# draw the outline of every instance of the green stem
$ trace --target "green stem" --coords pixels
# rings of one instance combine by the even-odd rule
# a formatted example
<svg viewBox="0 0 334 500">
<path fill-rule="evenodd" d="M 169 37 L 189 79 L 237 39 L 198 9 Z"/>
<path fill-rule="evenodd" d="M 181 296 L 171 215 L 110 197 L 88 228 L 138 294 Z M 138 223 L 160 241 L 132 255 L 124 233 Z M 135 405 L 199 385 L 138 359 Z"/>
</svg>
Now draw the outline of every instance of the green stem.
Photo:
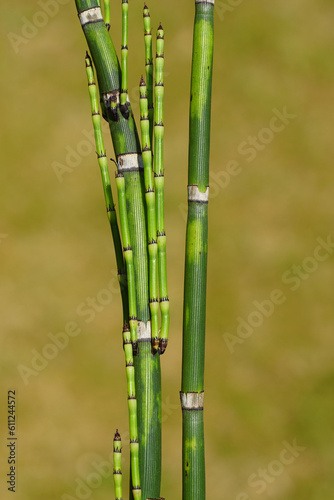
<svg viewBox="0 0 334 500">
<path fill-rule="evenodd" d="M 164 135 L 163 112 L 164 84 L 163 72 L 164 68 L 164 32 L 162 26 L 160 25 L 157 32 L 156 74 L 155 91 L 154 137 L 154 169 L 155 179 L 156 201 L 157 225 L 158 261 L 159 289 L 161 318 L 160 349 L 160 353 L 164 354 L 168 341 L 169 319 L 169 303 L 167 285 L 166 243 L 166 239 L 164 217 L 164 179 L 163 156 L 163 141 Z"/>
<path fill-rule="evenodd" d="M 116 431 L 113 443 L 113 461 L 114 467 L 113 472 L 114 482 L 115 500 L 122 500 L 122 471 L 121 466 L 122 450 L 122 446 L 121 437 L 117 429 Z"/>
<path fill-rule="evenodd" d="M 91 107 L 93 125 L 99 166 L 101 173 L 103 187 L 106 206 L 108 218 L 112 234 L 116 258 L 123 308 L 123 323 L 128 322 L 129 320 L 127 281 L 123 254 L 120 236 L 113 199 L 108 168 L 108 163 L 102 133 L 101 120 L 98 103 L 98 97 L 92 64 L 90 56 L 86 53 L 85 61 L 86 65 L 86 70 Z"/>
<path fill-rule="evenodd" d="M 110 0 L 104 0 L 104 18 L 106 27 L 109 32 L 110 29 Z"/>
<path fill-rule="evenodd" d="M 123 345 L 125 354 L 126 364 L 127 385 L 128 395 L 129 422 L 130 434 L 130 452 L 131 472 L 132 492 L 134 500 L 140 500 L 141 498 L 140 478 L 139 459 L 139 443 L 138 436 L 137 413 L 137 406 L 135 382 L 135 370 L 133 358 L 133 352 L 131 335 L 128 328 L 124 326 L 123 333 Z"/>
<path fill-rule="evenodd" d="M 120 107 L 122 113 L 124 117 L 128 118 L 127 98 L 128 93 L 127 74 L 127 68 L 128 46 L 128 0 L 122 0 L 122 36 L 121 59 L 121 67 L 122 75 L 121 84 Z"/>
<path fill-rule="evenodd" d="M 79 16 L 94 64 L 98 81 L 103 117 L 108 121 L 118 165 L 124 176 L 128 221 L 132 247 L 135 273 L 137 315 L 139 332 L 149 328 L 150 320 L 148 281 L 148 258 L 143 171 L 137 167 L 142 164 L 140 144 L 130 105 L 128 102 L 129 117 L 125 118 L 120 111 L 120 67 L 114 47 L 103 20 L 98 0 L 75 0 Z M 138 416 L 140 481 L 144 500 L 149 497 L 156 498 L 160 497 L 161 457 L 161 399 L 160 358 L 151 352 L 151 338 L 148 339 L 138 333 L 139 354 L 134 358 Z M 124 169 L 124 165 L 131 166 L 131 160 L 133 168 Z M 152 387 L 154 390 L 153 399 L 151 391 Z"/>
<path fill-rule="evenodd" d="M 149 131 L 149 116 L 148 109 L 147 88 L 143 76 L 140 83 L 140 119 L 142 139 L 142 155 L 144 166 L 145 196 L 147 212 L 148 228 L 148 242 L 149 264 L 149 281 L 150 303 L 152 334 L 152 347 L 154 352 L 157 352 L 159 348 L 159 326 L 158 315 L 159 309 L 158 292 L 157 269 L 158 246 L 157 243 L 156 210 L 154 186 L 154 181 L 152 165 L 152 155 Z"/>
<path fill-rule="evenodd" d="M 153 101 L 153 62 L 152 43 L 151 22 L 149 10 L 146 4 L 144 4 L 143 14 L 144 28 L 145 57 L 145 66 L 147 89 L 148 108 L 150 144 L 152 145 L 153 133 L 153 122 L 154 118 Z"/>
<path fill-rule="evenodd" d="M 208 196 L 211 100 L 213 49 L 213 24 L 214 0 L 196 0 L 191 81 L 190 125 L 189 134 L 188 202 L 188 212 L 186 242 L 183 326 L 183 344 L 181 401 L 183 424 L 183 500 L 203 500 L 205 496 L 205 470 L 203 416 L 204 390 L 205 321 L 208 230 Z"/>
</svg>

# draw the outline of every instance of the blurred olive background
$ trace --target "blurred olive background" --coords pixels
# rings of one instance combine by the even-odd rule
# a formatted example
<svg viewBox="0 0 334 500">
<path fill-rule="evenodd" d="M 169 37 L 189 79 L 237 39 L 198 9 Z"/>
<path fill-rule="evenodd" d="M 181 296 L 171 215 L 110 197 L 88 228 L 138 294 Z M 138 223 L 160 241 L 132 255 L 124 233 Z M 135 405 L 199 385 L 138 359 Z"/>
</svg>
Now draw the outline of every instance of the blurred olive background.
<svg viewBox="0 0 334 500">
<path fill-rule="evenodd" d="M 334 74 L 334 6 L 332 0 L 248 1 L 216 0 L 215 49 L 212 113 L 211 186 L 208 279 L 205 419 L 206 431 L 207 497 L 242 500 L 262 498 L 320 500 L 334 498 L 333 460 L 334 362 L 333 299 L 334 266 L 331 251 L 321 250 L 322 261 L 313 257 L 319 238 L 331 242 L 334 216 L 333 156 Z M 94 147 L 88 137 L 92 129 L 84 63 L 86 46 L 73 1 L 51 2 L 55 11 L 44 16 L 46 0 L 4 3 L 1 18 L 1 199 L 0 250 L 2 266 L 1 291 L 1 498 L 12 498 L 4 483 L 8 471 L 6 441 L 6 404 L 8 388 L 17 390 L 17 500 L 89 498 L 95 500 L 113 499 L 110 459 L 113 433 L 117 427 L 124 436 L 124 495 L 127 499 L 128 465 L 126 384 L 122 346 L 120 298 L 115 286 L 115 261 Z M 179 405 L 181 350 L 189 94 L 194 1 L 150 1 L 153 27 L 162 20 L 166 35 L 165 122 L 166 217 L 171 318 L 170 346 L 161 360 L 163 377 L 163 462 L 162 497 L 181 498 L 181 413 Z M 142 0 L 130 4 L 129 91 L 138 122 L 137 84 L 144 69 L 141 11 Z M 73 321 L 81 333 L 70 339 L 65 349 L 49 348 L 45 367 L 23 379 L 18 370 L 19 365 L 32 369 L 32 358 L 53 342 L 50 336 L 61 332 Z M 266 301 L 277 288 L 286 300 L 265 317 L 254 314 L 254 301 Z M 237 335 L 238 318 L 248 319 L 259 323 L 251 335 L 232 345 L 226 334 Z M 120 50 L 120 1 L 115 3 L 111 32 L 118 54 Z M 282 462 L 283 441 L 302 447 L 287 464 Z M 268 130 L 276 111 L 290 115 L 279 132 Z M 84 316 L 77 313 L 87 309 L 89 298 L 95 299 L 99 311 Z M 238 163 L 233 176 L 227 177 L 228 165 L 233 160 Z M 108 156 L 114 156 L 110 140 L 105 133 Z M 103 461 L 105 479 L 95 473 Z M 249 146 L 250 137 L 257 137 L 257 147 Z"/>
</svg>

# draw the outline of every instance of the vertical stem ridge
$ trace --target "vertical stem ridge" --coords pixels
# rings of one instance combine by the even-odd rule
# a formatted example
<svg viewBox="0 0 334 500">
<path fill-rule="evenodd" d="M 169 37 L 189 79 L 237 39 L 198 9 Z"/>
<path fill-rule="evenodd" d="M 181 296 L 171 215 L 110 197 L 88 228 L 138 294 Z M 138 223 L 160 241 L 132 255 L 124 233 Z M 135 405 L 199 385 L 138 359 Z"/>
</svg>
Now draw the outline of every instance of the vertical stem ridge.
<svg viewBox="0 0 334 500">
<path fill-rule="evenodd" d="M 158 261 L 159 290 L 160 300 L 161 321 L 160 344 L 160 353 L 163 354 L 167 346 L 168 341 L 169 319 L 169 303 L 167 285 L 166 241 L 164 214 L 164 179 L 163 156 L 163 141 L 164 135 L 163 112 L 164 84 L 164 32 L 162 26 L 160 25 L 157 32 L 156 72 L 155 91 L 154 136 L 154 166 L 156 199 L 157 225 Z"/>
<path fill-rule="evenodd" d="M 149 286 L 152 335 L 152 347 L 154 352 L 157 352 L 159 348 L 159 324 L 158 315 L 159 309 L 158 292 L 157 269 L 158 246 L 157 244 L 156 209 L 152 163 L 152 154 L 149 133 L 149 122 L 148 109 L 147 88 L 144 80 L 142 76 L 140 84 L 140 119 L 142 139 L 142 155 L 144 167 L 145 196 L 147 212 L 149 267 Z"/>
<path fill-rule="evenodd" d="M 210 127 L 213 48 L 213 25 L 214 1 L 196 1 L 193 44 L 190 109 L 188 185 L 188 214 L 186 239 L 183 326 L 183 344 L 181 398 L 188 403 L 182 405 L 183 433 L 182 447 L 183 465 L 183 500 L 205 500 L 205 471 L 203 405 L 195 404 L 204 394 L 205 321 L 206 305 L 207 252 L 208 238 L 208 194 L 209 172 Z"/>
</svg>

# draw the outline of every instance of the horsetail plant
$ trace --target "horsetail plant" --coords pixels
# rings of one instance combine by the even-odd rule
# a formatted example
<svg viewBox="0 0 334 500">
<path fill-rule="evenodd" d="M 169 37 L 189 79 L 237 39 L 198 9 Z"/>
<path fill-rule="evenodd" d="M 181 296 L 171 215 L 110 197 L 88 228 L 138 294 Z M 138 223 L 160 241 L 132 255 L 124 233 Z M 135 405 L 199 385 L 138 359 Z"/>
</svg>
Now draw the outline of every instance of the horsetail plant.
<svg viewBox="0 0 334 500">
<path fill-rule="evenodd" d="M 186 242 L 184 290 L 183 335 L 181 402 L 183 427 L 182 450 L 183 474 L 183 500 L 202 500 L 205 496 L 204 426 L 203 421 L 204 386 L 205 321 L 208 229 L 209 171 L 211 98 L 213 50 L 213 26 L 214 0 L 195 0 L 195 20 L 194 24 L 189 129 L 188 192 L 188 210 Z"/>
<path fill-rule="evenodd" d="M 143 498 L 159 498 L 161 477 L 161 382 L 159 354 L 153 354 L 151 346 L 151 330 L 149 300 L 147 227 L 144 197 L 144 184 L 141 148 L 129 100 L 125 101 L 129 113 L 123 114 L 120 108 L 121 80 L 121 72 L 117 56 L 102 15 L 99 0 L 75 0 L 80 22 L 84 32 L 95 69 L 99 88 L 101 107 L 103 116 L 108 122 L 116 156 L 117 171 L 124 178 L 117 183 L 124 184 L 126 208 L 134 268 L 138 340 L 138 350 L 134 345 L 134 372 L 137 401 L 137 416 L 139 451 L 139 470 L 140 484 Z M 155 397 L 150 397 L 153 392 Z M 131 485 L 136 488 L 137 484 Z"/>
<path fill-rule="evenodd" d="M 130 485 L 129 498 L 136 500 L 160 500 L 161 466 L 161 380 L 159 355 L 165 352 L 168 341 L 169 319 L 169 303 L 167 287 L 166 242 L 164 211 L 164 175 L 163 152 L 164 129 L 163 114 L 164 88 L 164 31 L 160 23 L 157 31 L 154 86 L 153 81 L 154 72 L 150 13 L 145 3 L 143 8 L 146 83 L 142 76 L 139 87 L 141 144 L 139 139 L 128 95 L 128 0 L 121 0 L 122 10 L 122 37 L 120 66 L 110 35 L 110 0 L 104 0 L 104 19 L 102 15 L 100 0 L 74 0 L 91 56 L 87 52 L 85 60 L 97 153 L 108 217 L 114 243 L 123 309 L 123 347 L 125 355 L 130 435 Z M 195 0 L 195 17 L 191 82 L 188 187 L 188 210 L 185 265 L 181 401 L 183 428 L 182 446 L 183 486 L 183 500 L 205 500 L 204 433 L 203 424 L 206 284 L 208 222 L 210 122 L 213 46 L 213 20 L 214 0 Z M 109 125 L 116 158 L 116 181 L 120 227 L 119 231 L 109 175 L 107 158 L 102 136 L 97 87 L 94 79 L 93 62 L 95 67 L 99 90 L 102 115 Z M 115 499 L 122 500 L 121 438 L 117 429 L 113 442 Z"/>
<path fill-rule="evenodd" d="M 122 491 L 122 470 L 121 466 L 122 452 L 122 444 L 121 437 L 117 429 L 114 436 L 113 447 L 113 458 L 114 468 L 113 472 L 114 482 L 115 500 L 122 500 L 123 496 Z"/>
</svg>

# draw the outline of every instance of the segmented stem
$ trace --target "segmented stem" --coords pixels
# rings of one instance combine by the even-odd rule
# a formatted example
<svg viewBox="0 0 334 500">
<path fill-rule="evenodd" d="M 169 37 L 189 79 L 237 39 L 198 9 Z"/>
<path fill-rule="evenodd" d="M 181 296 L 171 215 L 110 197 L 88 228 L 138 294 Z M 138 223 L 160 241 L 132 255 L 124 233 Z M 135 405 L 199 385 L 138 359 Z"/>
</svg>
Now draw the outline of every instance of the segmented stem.
<svg viewBox="0 0 334 500">
<path fill-rule="evenodd" d="M 127 82 L 127 67 L 128 45 L 128 0 L 122 0 L 122 36 L 121 59 L 121 70 L 122 74 L 121 83 L 120 108 L 123 115 L 127 112 L 127 95 L 128 91 Z"/>
<path fill-rule="evenodd" d="M 135 278 L 133 258 L 133 254 L 131 246 L 130 236 L 126 204 L 125 185 L 125 180 L 122 173 L 116 173 L 116 184 L 118 192 L 118 197 L 120 217 L 120 222 L 123 246 L 123 251 L 126 265 L 128 289 L 129 311 L 129 322 L 131 334 L 131 339 L 134 346 L 137 344 L 137 316 L 136 297 Z"/>
<path fill-rule="evenodd" d="M 137 413 L 137 405 L 135 383 L 135 370 L 133 356 L 131 333 L 127 325 L 125 325 L 123 331 L 123 345 L 125 354 L 127 383 L 129 419 L 130 439 L 130 455 L 131 471 L 132 491 L 134 500 L 140 500 L 141 497 L 139 462 L 139 445 L 138 436 Z"/>
<path fill-rule="evenodd" d="M 167 287 L 166 240 L 164 217 L 164 180 L 163 157 L 163 139 L 164 135 L 163 112 L 164 82 L 163 76 L 164 64 L 164 32 L 162 26 L 160 25 L 157 32 L 157 38 L 156 69 L 155 73 L 156 77 L 155 86 L 155 111 L 154 116 L 155 120 L 154 127 L 154 168 L 155 180 L 156 202 L 157 225 L 158 260 L 160 307 L 161 314 L 160 351 L 161 355 L 166 349 L 168 340 L 169 318 L 169 303 Z"/>
<path fill-rule="evenodd" d="M 114 437 L 113 446 L 113 462 L 114 466 L 113 470 L 114 486 L 115 496 L 115 500 L 122 500 L 122 471 L 121 467 L 122 451 L 122 446 L 121 437 L 117 429 Z"/>
<path fill-rule="evenodd" d="M 206 295 L 208 232 L 209 168 L 211 95 L 213 48 L 214 0 L 195 0 L 195 15 L 191 80 L 191 92 L 189 126 L 188 204 L 185 265 L 183 325 L 183 344 L 181 398 L 183 429 L 182 445 L 183 479 L 183 500 L 205 500 L 205 461 L 203 412 L 204 404 L 204 373 L 205 339 Z"/>
<path fill-rule="evenodd" d="M 143 16 L 144 26 L 145 57 L 145 66 L 147 89 L 148 108 L 149 126 L 149 131 L 150 143 L 152 146 L 153 134 L 153 122 L 154 118 L 153 101 L 153 61 L 152 44 L 151 21 L 149 10 L 146 4 L 144 4 Z"/>
<path fill-rule="evenodd" d="M 111 186 L 108 168 L 108 162 L 104 145 L 101 123 L 101 117 L 99 111 L 98 94 L 93 71 L 92 62 L 88 52 L 86 52 L 85 60 L 86 66 L 86 70 L 91 107 L 93 125 L 99 166 L 101 173 L 103 187 L 108 219 L 112 233 L 116 257 L 117 266 L 123 306 L 124 322 L 128 320 L 128 308 L 127 283 L 124 260 L 119 229 L 118 227 L 115 208 L 112 195 Z"/>
<path fill-rule="evenodd" d="M 104 18 L 107 30 L 109 31 L 110 29 L 110 0 L 104 0 Z"/>
<path fill-rule="evenodd" d="M 149 132 L 149 118 L 148 109 L 147 88 L 144 80 L 142 76 L 140 83 L 140 120 L 142 140 L 142 155 L 144 167 L 145 199 L 146 200 L 147 214 L 149 266 L 149 287 L 152 336 L 152 347 L 154 352 L 159 351 L 159 321 L 158 316 L 159 310 L 158 291 L 157 268 L 158 247 L 157 242 L 156 211 L 153 170 L 152 165 L 152 153 Z"/>
</svg>

